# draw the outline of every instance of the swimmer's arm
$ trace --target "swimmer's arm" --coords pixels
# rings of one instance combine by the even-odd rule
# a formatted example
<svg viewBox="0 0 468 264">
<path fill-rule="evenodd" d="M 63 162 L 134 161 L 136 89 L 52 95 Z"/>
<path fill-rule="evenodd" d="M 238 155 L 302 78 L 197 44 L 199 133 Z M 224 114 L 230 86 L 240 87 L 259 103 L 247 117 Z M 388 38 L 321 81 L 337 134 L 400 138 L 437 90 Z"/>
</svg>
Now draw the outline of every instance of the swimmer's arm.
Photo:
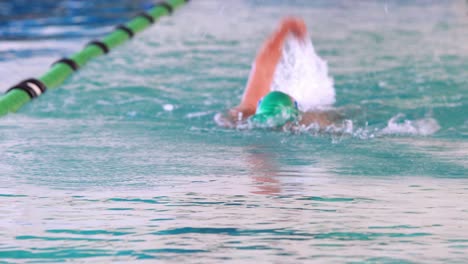
<svg viewBox="0 0 468 264">
<path fill-rule="evenodd" d="M 264 44 L 257 56 L 255 60 L 250 79 L 248 83 L 241 102 L 239 106 L 231 109 L 230 114 L 234 119 L 242 118 L 244 119 L 255 113 L 258 101 L 270 91 L 270 87 L 272 83 L 276 67 L 281 58 L 284 42 L 289 33 L 293 33 L 297 38 L 304 39 L 307 34 L 306 24 L 301 19 L 291 18 L 286 18 L 281 23 L 277 31 L 273 33 L 270 37 Z"/>
</svg>

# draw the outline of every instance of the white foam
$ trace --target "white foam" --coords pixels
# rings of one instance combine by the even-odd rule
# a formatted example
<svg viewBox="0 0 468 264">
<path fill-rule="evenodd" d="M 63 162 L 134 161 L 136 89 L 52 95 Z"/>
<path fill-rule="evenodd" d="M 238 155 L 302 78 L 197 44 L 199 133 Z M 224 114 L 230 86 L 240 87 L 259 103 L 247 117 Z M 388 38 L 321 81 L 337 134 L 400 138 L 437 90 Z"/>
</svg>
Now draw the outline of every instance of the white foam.
<svg viewBox="0 0 468 264">
<path fill-rule="evenodd" d="M 286 41 L 284 46 L 282 59 L 277 67 L 272 85 L 271 90 L 284 92 L 290 95 L 296 99 L 300 110 L 305 111 L 331 106 L 335 101 L 335 91 L 333 85 L 333 79 L 328 76 L 328 67 L 326 61 L 319 57 L 316 53 L 310 38 L 304 42 L 290 35 Z"/>
<path fill-rule="evenodd" d="M 380 134 L 389 135 L 389 134 L 404 135 L 420 135 L 424 136 L 431 135 L 438 131 L 440 129 L 440 125 L 438 123 L 435 119 L 429 117 L 421 119 L 415 120 L 407 120 L 399 121 L 405 116 L 402 114 L 398 114 L 389 120 L 386 127 L 380 131 Z"/>
<path fill-rule="evenodd" d="M 195 118 L 197 118 L 205 116 L 212 114 L 212 112 L 210 111 L 206 111 L 202 112 L 199 112 L 189 113 L 185 116 L 190 119 Z M 216 116 L 215 117 L 216 119 Z"/>
<path fill-rule="evenodd" d="M 175 107 L 173 106 L 175 105 L 169 104 L 164 104 L 163 107 L 164 111 L 169 111 L 167 112 L 173 111 Z"/>
</svg>

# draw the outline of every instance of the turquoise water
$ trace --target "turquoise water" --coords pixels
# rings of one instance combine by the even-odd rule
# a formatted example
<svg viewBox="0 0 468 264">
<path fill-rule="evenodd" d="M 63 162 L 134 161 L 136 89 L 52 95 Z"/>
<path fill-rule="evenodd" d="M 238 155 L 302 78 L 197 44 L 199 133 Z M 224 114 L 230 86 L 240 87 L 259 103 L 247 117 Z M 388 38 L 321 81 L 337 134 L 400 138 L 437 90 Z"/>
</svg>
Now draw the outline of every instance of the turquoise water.
<svg viewBox="0 0 468 264">
<path fill-rule="evenodd" d="M 19 112 L 0 119 L 0 147 L 2 151 L 0 186 L 0 263 L 98 262 L 201 263 L 355 263 L 464 263 L 468 261 L 468 194 L 468 44 L 468 9 L 466 1 L 361 1 L 318 1 L 313 4 L 303 1 L 194 1 L 120 48 L 89 64 L 64 85 L 28 105 Z M 279 18 L 287 14 L 302 16 L 307 23 L 318 54 L 328 62 L 331 76 L 335 79 L 336 109 L 346 116 L 334 131 L 320 132 L 309 130 L 292 132 L 223 129 L 214 124 L 213 115 L 238 104 L 254 55 L 264 39 L 275 27 Z M 3 41 L 0 46 L 0 73 L 4 89 L 23 78 L 40 75 L 48 65 L 59 57 L 78 50 L 89 40 L 84 29 L 79 38 Z M 93 35 L 111 29 L 105 25 L 94 29 Z M 58 31 L 66 31 L 68 26 L 58 27 Z"/>
</svg>

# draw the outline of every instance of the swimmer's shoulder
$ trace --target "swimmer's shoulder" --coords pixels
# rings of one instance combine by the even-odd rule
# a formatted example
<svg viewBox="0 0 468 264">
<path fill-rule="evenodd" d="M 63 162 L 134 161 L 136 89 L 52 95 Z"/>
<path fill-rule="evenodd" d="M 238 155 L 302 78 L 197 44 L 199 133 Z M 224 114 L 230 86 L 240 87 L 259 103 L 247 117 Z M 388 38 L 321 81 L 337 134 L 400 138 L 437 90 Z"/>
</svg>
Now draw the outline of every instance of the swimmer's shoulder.
<svg viewBox="0 0 468 264">
<path fill-rule="evenodd" d="M 307 126 L 312 124 L 316 124 L 323 128 L 327 127 L 333 124 L 341 119 L 341 118 L 337 112 L 333 111 L 325 111 L 316 110 L 316 111 L 301 112 L 301 119 L 299 120 L 299 124 Z"/>
</svg>

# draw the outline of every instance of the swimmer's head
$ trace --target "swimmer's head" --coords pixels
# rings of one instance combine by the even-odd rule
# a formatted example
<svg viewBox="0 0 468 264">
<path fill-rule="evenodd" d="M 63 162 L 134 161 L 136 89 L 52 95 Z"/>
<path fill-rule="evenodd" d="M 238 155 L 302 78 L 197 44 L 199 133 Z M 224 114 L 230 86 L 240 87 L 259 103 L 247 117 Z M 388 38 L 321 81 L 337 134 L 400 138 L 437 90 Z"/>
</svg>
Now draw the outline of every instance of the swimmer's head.
<svg viewBox="0 0 468 264">
<path fill-rule="evenodd" d="M 282 92 L 274 91 L 269 93 L 263 98 L 259 101 L 257 106 L 256 113 L 249 119 L 254 125 L 262 127 L 276 127 L 281 126 L 289 122 L 297 120 L 299 113 L 297 105 L 297 102 L 293 100 L 290 96 Z"/>
</svg>

